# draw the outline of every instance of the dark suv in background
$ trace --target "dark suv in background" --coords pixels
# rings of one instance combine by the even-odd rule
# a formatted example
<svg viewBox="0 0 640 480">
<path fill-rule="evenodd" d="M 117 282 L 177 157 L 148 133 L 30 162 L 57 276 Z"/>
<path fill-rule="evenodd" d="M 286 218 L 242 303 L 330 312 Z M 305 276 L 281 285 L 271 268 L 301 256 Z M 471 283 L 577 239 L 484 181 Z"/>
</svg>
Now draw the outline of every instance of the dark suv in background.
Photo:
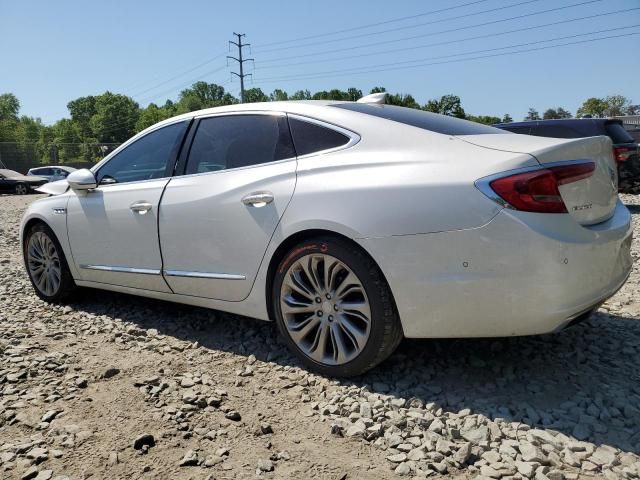
<svg viewBox="0 0 640 480">
<path fill-rule="evenodd" d="M 640 148 L 628 131 L 624 128 L 622 120 L 613 119 L 603 119 L 583 118 L 581 119 L 564 119 L 529 121 L 497 124 L 493 126 L 515 133 L 556 138 L 580 138 L 604 135 L 610 137 L 613 143 L 613 154 L 618 165 L 619 181 L 619 191 L 625 193 L 640 193 Z"/>
</svg>

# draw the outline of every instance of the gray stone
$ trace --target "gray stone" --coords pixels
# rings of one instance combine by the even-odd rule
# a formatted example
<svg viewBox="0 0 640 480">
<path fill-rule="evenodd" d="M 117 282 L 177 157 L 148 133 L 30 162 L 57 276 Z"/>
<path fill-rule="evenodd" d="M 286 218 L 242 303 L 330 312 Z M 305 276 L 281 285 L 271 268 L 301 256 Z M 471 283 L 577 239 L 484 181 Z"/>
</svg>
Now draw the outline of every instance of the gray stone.
<svg viewBox="0 0 640 480">
<path fill-rule="evenodd" d="M 462 465 L 464 465 L 467 461 L 471 455 L 471 447 L 472 447 L 471 443 L 465 443 L 457 450 L 453 456 L 453 460 Z"/>
<path fill-rule="evenodd" d="M 532 462 L 545 463 L 546 459 L 543 452 L 537 447 L 529 443 L 520 443 L 519 447 L 522 457 L 523 461 L 528 462 Z"/>
<path fill-rule="evenodd" d="M 262 471 L 263 472 L 270 472 L 274 470 L 274 466 L 272 461 L 267 459 L 268 460 L 258 460 L 257 465 L 258 470 Z"/>
<path fill-rule="evenodd" d="M 394 471 L 397 475 L 402 476 L 410 475 L 411 469 L 407 463 L 405 462 L 406 463 L 401 463 L 396 467 Z"/>
<path fill-rule="evenodd" d="M 460 431 L 460 435 L 466 440 L 472 443 L 477 444 L 482 443 L 480 442 L 488 441 L 489 437 L 489 429 L 485 426 L 480 426 L 480 427 L 462 430 Z"/>
<path fill-rule="evenodd" d="M 155 445 L 155 437 L 151 434 L 145 433 L 140 435 L 134 439 L 133 446 L 134 450 L 140 450 L 143 446 L 154 447 Z"/>
<path fill-rule="evenodd" d="M 179 466 L 183 467 L 186 466 L 197 466 L 199 462 L 199 459 L 197 451 L 193 450 L 188 450 L 184 456 L 179 462 Z"/>
<path fill-rule="evenodd" d="M 407 459 L 407 454 L 405 453 L 400 453 L 396 454 L 390 455 L 386 457 L 387 460 L 393 463 L 401 463 L 406 461 Z"/>
</svg>

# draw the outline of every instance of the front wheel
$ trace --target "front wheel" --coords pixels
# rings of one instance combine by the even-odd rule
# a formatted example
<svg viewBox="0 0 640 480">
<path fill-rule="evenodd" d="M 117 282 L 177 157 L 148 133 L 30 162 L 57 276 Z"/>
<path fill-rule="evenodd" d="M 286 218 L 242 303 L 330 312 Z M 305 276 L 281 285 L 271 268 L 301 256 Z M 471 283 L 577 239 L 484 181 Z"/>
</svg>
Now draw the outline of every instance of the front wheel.
<svg viewBox="0 0 640 480">
<path fill-rule="evenodd" d="M 49 302 L 58 302 L 68 298 L 75 289 L 75 283 L 70 272 L 61 246 L 52 230 L 44 224 L 40 223 L 32 227 L 26 235 L 23 254 L 27 272 L 37 295 L 42 299 Z"/>
<path fill-rule="evenodd" d="M 286 344 L 311 369 L 332 376 L 352 376 L 362 374 L 388 357 L 396 348 L 403 336 L 390 289 L 377 265 L 359 249 L 340 239 L 328 237 L 309 240 L 295 246 L 281 262 L 275 274 L 272 298 L 277 325 Z"/>
<path fill-rule="evenodd" d="M 23 183 L 17 183 L 15 187 L 15 193 L 18 195 L 25 195 L 28 193 L 29 189 L 27 185 Z"/>
</svg>

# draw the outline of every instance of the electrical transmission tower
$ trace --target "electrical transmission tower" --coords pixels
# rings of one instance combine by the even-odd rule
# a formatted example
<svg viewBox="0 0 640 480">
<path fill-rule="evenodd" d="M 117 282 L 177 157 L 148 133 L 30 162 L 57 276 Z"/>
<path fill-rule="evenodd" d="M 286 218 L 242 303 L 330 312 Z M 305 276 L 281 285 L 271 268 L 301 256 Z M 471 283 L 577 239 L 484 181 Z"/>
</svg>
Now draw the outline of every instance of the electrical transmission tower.
<svg viewBox="0 0 640 480">
<path fill-rule="evenodd" d="M 254 61 L 254 58 L 243 58 L 243 48 L 251 45 L 248 43 L 242 43 L 242 38 L 246 34 L 239 34 L 234 32 L 233 34 L 237 37 L 238 42 L 230 41 L 228 43 L 235 45 L 238 49 L 238 57 L 227 56 L 228 59 L 232 59 L 238 62 L 239 66 L 239 73 L 231 72 L 234 75 L 238 76 L 240 80 L 241 88 L 241 103 L 244 103 L 245 97 L 244 78 L 253 74 L 244 74 L 244 63 L 250 61 Z"/>
</svg>

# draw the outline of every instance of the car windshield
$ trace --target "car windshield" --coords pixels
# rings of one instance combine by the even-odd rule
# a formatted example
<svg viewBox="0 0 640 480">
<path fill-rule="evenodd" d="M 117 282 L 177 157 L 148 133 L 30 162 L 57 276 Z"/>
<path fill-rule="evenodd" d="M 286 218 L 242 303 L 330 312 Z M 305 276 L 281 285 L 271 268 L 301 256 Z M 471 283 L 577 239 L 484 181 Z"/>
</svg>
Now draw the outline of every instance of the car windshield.
<svg viewBox="0 0 640 480">
<path fill-rule="evenodd" d="M 634 139 L 624 127 L 621 123 L 615 122 L 611 122 L 604 125 L 607 132 L 607 134 L 612 140 L 614 144 L 625 143 L 634 143 Z"/>
<path fill-rule="evenodd" d="M 0 175 L 6 178 L 16 177 L 17 176 L 21 176 L 21 174 L 15 171 L 10 170 L 6 169 L 0 169 Z"/>
<path fill-rule="evenodd" d="M 510 132 L 490 126 L 445 115 L 437 114 L 416 109 L 391 105 L 383 105 L 359 103 L 345 103 L 333 105 L 335 107 L 370 115 L 401 123 L 426 130 L 447 135 L 467 135 L 490 134 L 510 134 Z"/>
</svg>

